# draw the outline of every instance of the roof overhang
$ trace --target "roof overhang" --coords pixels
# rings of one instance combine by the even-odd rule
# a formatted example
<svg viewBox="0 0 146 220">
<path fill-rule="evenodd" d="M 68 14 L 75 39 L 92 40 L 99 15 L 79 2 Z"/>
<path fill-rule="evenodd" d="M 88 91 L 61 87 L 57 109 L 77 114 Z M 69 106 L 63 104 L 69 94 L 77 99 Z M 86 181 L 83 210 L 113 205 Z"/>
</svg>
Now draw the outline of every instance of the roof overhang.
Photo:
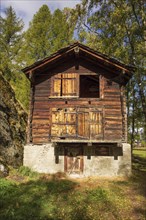
<svg viewBox="0 0 146 220">
<path fill-rule="evenodd" d="M 122 84 L 126 84 L 132 76 L 135 69 L 133 66 L 127 65 L 124 64 L 113 58 L 108 57 L 108 56 L 94 50 L 78 42 L 75 43 L 59 50 L 55 53 L 46 58 L 36 62 L 33 64 L 21 70 L 28 76 L 32 73 L 39 72 L 40 72 L 47 67 L 49 70 L 49 68 L 53 68 L 53 65 L 64 59 L 68 59 L 73 57 L 76 59 L 82 59 L 92 63 L 95 66 L 99 66 L 104 69 L 105 69 L 110 72 L 110 71 L 114 73 L 115 75 L 113 78 L 117 79 L 118 82 Z"/>
</svg>

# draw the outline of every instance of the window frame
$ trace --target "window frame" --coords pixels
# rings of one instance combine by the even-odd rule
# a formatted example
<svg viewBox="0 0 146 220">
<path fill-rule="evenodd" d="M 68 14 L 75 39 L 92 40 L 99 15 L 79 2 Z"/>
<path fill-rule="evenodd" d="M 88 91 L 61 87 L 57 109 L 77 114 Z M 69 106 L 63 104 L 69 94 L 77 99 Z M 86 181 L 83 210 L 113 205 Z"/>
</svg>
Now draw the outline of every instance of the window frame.
<svg viewBox="0 0 146 220">
<path fill-rule="evenodd" d="M 56 75 L 52 77 L 51 84 L 52 85 L 51 88 L 51 96 L 48 98 L 61 98 L 59 99 L 66 98 L 78 98 L 78 87 L 76 81 L 77 83 L 77 73 L 59 73 L 57 74 Z M 64 82 L 68 80 L 70 82 L 74 81 L 74 92 L 69 93 L 65 93 L 63 90 L 65 87 L 63 83 Z M 54 91 L 55 83 L 55 79 L 57 82 L 57 80 L 59 81 L 60 79 L 60 93 L 59 91 L 57 95 L 57 92 Z M 66 75 L 68 74 L 75 74 L 74 77 L 68 77 L 66 76 L 65 78 L 65 74 Z M 60 77 L 59 75 L 60 74 Z"/>
</svg>

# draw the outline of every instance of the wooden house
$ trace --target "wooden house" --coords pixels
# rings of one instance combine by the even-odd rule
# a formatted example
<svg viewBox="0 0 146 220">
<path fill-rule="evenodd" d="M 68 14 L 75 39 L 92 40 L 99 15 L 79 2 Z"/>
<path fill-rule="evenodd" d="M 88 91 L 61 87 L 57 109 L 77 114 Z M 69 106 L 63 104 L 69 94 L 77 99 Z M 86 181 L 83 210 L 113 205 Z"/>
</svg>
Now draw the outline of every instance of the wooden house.
<svg viewBox="0 0 146 220">
<path fill-rule="evenodd" d="M 31 90 L 30 111 L 28 123 L 27 145 L 24 148 L 24 165 L 29 166 L 33 169 L 38 171 L 47 173 L 64 172 L 71 174 L 77 174 L 85 176 L 100 175 L 121 175 L 126 173 L 130 173 L 131 168 L 130 147 L 127 143 L 127 127 L 126 106 L 124 89 L 126 84 L 132 76 L 133 68 L 122 63 L 114 59 L 100 53 L 78 42 L 77 42 L 58 51 L 52 55 L 22 70 L 31 81 Z"/>
</svg>

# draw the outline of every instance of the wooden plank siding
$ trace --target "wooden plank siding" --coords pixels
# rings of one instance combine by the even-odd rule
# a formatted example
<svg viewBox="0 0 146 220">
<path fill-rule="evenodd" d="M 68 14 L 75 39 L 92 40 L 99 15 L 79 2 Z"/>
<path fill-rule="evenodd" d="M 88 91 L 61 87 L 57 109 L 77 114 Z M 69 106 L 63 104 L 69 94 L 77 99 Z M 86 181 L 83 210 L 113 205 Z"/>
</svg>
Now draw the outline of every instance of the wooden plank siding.
<svg viewBox="0 0 146 220">
<path fill-rule="evenodd" d="M 31 108 L 33 108 L 33 112 L 31 114 L 32 120 L 30 120 L 31 133 L 28 138 L 34 143 L 47 143 L 51 140 L 56 139 L 76 139 L 105 141 L 113 140 L 120 141 L 126 141 L 126 106 L 124 96 L 123 88 L 120 88 L 119 84 L 114 82 L 99 74 L 99 97 L 97 98 L 88 97 L 84 98 L 80 98 L 79 90 L 80 91 L 79 85 L 80 75 L 86 75 L 91 76 L 98 75 L 98 71 L 96 73 L 88 69 L 84 65 L 75 70 L 75 66 L 69 68 L 69 72 L 66 68 L 64 71 L 60 72 L 60 67 L 48 72 L 36 74 L 34 83 L 33 100 L 31 103 Z"/>
<path fill-rule="evenodd" d="M 105 134 L 106 140 L 110 140 L 114 139 L 123 141 L 123 134 L 122 132 L 123 128 L 122 117 L 121 106 L 121 97 L 120 86 L 116 83 L 105 79 L 104 92 L 105 113 Z"/>
</svg>

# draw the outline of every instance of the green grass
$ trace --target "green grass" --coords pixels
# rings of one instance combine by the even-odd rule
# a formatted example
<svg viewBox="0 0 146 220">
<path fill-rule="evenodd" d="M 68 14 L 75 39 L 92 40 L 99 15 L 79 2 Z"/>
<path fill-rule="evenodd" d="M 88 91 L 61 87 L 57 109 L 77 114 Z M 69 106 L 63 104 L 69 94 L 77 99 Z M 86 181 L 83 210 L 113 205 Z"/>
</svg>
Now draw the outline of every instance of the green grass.
<svg viewBox="0 0 146 220">
<path fill-rule="evenodd" d="M 141 148 L 139 149 L 133 149 L 133 168 L 138 171 L 142 171 L 146 172 L 146 148 L 141 149 Z"/>
<path fill-rule="evenodd" d="M 145 158 L 146 160 L 146 148 L 142 149 L 133 149 L 133 154 L 134 156 L 138 156 L 142 158 Z"/>
<path fill-rule="evenodd" d="M 36 172 L 32 171 L 29 167 L 21 166 L 20 167 L 18 170 L 19 173 L 23 176 L 27 176 L 31 178 L 34 178 L 32 177 L 36 178 L 40 175 Z"/>
<path fill-rule="evenodd" d="M 103 179 L 105 178 L 88 178 L 80 180 L 67 179 L 64 175 L 59 174 L 55 175 L 40 175 L 32 171 L 26 167 L 22 167 L 17 171 L 13 171 L 8 178 L 4 178 L 0 179 L 0 219 L 5 220 L 58 220 L 133 220 L 137 219 L 141 220 L 145 220 L 145 209 L 146 205 L 145 200 L 145 185 L 146 171 L 140 169 L 135 165 L 141 161 L 139 158 L 139 161 L 134 161 L 133 166 L 133 174 L 129 179 L 119 178 Z M 140 157 L 143 162 L 143 158 Z"/>
</svg>

